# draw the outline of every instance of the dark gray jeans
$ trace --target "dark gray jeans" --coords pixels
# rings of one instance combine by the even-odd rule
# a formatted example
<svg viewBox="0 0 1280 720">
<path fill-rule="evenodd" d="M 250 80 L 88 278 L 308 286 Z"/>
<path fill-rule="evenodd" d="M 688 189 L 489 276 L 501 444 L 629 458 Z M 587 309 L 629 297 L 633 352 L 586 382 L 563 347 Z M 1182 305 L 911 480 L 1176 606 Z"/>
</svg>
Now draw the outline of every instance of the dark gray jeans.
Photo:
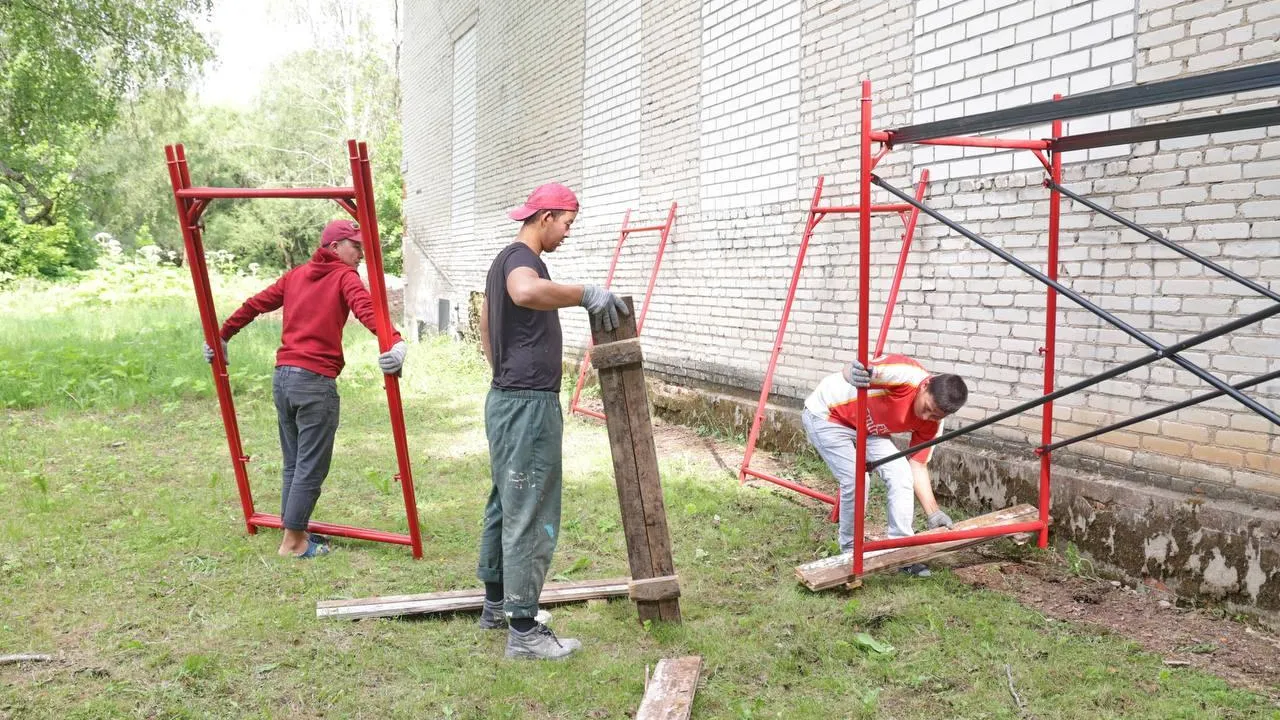
<svg viewBox="0 0 1280 720">
<path fill-rule="evenodd" d="M 294 366 L 280 366 L 275 369 L 273 381 L 273 394 L 278 416 L 280 442 L 283 456 L 281 515 L 284 528 L 291 530 L 306 530 L 313 510 L 330 467 L 335 436 L 339 422 L 340 403 L 335 380 Z"/>
<path fill-rule="evenodd" d="M 485 583 L 502 583 L 504 587 L 504 610 L 510 618 L 534 618 L 537 614 L 538 602 L 557 542 L 561 515 L 563 418 L 558 394 L 547 391 L 490 389 L 486 400 L 485 421 L 491 459 L 492 484 L 484 515 L 477 575 Z"/>
</svg>

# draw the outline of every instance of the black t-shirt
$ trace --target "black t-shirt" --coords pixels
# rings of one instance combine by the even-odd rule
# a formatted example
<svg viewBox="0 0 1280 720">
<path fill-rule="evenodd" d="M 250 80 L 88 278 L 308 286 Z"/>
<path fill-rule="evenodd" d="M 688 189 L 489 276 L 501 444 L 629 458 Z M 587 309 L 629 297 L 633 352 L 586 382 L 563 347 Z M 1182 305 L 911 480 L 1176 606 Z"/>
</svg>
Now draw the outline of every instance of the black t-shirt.
<svg viewBox="0 0 1280 720">
<path fill-rule="evenodd" d="M 490 346 L 494 368 L 492 387 L 507 390 L 539 390 L 559 392 L 561 386 L 563 342 L 558 310 L 537 311 L 515 305 L 507 291 L 506 279 L 513 270 L 520 267 L 532 268 L 542 279 L 550 280 L 548 269 L 539 256 L 521 242 L 515 242 L 502 250 L 493 262 L 487 276 L 486 289 Z"/>
</svg>

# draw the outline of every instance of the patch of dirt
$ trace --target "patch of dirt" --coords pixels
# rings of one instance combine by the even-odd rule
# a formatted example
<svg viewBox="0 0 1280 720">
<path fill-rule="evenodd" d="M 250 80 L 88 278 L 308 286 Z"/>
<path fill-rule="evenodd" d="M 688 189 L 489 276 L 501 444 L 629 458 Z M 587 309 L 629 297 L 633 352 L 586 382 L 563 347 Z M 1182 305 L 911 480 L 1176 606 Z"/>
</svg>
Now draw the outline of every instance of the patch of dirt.
<svg viewBox="0 0 1280 720">
<path fill-rule="evenodd" d="M 1231 619 L 1211 610 L 1179 607 L 1175 597 L 1152 587 L 1132 588 L 1119 582 L 1072 574 L 1064 558 L 1055 554 L 1040 554 L 1033 562 L 994 556 L 988 548 L 979 547 L 939 559 L 938 563 L 950 565 L 955 575 L 970 585 L 1012 596 L 1023 605 L 1055 619 L 1082 624 L 1131 639 L 1149 652 L 1163 657 L 1171 669 L 1188 665 L 1220 677 L 1230 684 L 1264 694 L 1280 705 L 1280 634 Z M 736 478 L 743 454 L 742 444 L 701 436 L 687 427 L 655 421 L 654 436 L 660 456 L 693 455 L 711 458 L 729 477 Z M 752 465 L 759 470 L 776 474 L 785 470 L 787 465 L 768 452 L 755 454 Z M 800 504 L 825 507 L 821 502 L 758 480 L 759 487 L 776 491 Z"/>
<path fill-rule="evenodd" d="M 1072 574 L 1061 556 L 1045 555 L 1045 563 L 988 558 L 978 549 L 955 555 L 953 573 L 969 585 L 1010 595 L 1024 605 L 1052 618 L 1092 626 L 1133 640 L 1149 652 L 1162 656 L 1170 667 L 1189 665 L 1218 676 L 1235 686 L 1251 689 L 1280 702 L 1280 637 L 1270 631 L 1227 618 L 1210 610 L 1179 607 L 1172 596 L 1145 587 L 1133 588 L 1119 582 Z"/>
</svg>

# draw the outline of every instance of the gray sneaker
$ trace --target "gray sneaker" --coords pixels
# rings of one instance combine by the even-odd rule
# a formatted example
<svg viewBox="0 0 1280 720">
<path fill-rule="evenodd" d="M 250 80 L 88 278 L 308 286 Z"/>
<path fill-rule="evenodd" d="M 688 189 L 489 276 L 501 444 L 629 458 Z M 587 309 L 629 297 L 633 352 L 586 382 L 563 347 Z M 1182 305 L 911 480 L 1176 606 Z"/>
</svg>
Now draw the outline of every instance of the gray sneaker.
<svg viewBox="0 0 1280 720">
<path fill-rule="evenodd" d="M 509 624 L 504 611 L 504 603 L 500 601 L 491 602 L 485 599 L 478 625 L 481 629 L 490 630 L 507 629 Z M 551 615 L 547 610 L 539 609 L 535 619 L 537 623 L 548 624 L 551 620 Z"/>
<path fill-rule="evenodd" d="M 899 568 L 899 572 L 916 577 L 926 578 L 931 576 L 931 572 L 927 565 L 920 563 L 916 563 L 903 567 Z"/>
<path fill-rule="evenodd" d="M 577 639 L 559 639 L 550 628 L 543 624 L 539 623 L 526 633 L 522 633 L 514 629 L 509 630 L 505 656 L 514 659 L 546 659 L 557 660 L 565 658 L 582 647 Z"/>
</svg>

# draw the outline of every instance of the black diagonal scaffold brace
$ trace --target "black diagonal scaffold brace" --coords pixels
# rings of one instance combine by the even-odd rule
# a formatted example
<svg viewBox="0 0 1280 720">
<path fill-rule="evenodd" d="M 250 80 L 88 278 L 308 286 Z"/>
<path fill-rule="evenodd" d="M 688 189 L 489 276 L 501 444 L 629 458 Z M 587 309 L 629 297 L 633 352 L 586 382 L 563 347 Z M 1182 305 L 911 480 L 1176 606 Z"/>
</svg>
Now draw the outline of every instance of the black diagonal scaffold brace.
<svg viewBox="0 0 1280 720">
<path fill-rule="evenodd" d="M 976 234 L 873 174 L 872 182 L 1008 262 L 1040 282 L 1050 287 L 1110 324 L 1151 348 L 1158 357 L 1164 357 L 1223 392 L 1276 425 L 1280 427 L 1280 415 L 1243 394 L 1228 384 L 1167 348 L 1162 344 L 1093 303 L 1078 293 L 1050 278 L 989 241 Z"/>
</svg>

